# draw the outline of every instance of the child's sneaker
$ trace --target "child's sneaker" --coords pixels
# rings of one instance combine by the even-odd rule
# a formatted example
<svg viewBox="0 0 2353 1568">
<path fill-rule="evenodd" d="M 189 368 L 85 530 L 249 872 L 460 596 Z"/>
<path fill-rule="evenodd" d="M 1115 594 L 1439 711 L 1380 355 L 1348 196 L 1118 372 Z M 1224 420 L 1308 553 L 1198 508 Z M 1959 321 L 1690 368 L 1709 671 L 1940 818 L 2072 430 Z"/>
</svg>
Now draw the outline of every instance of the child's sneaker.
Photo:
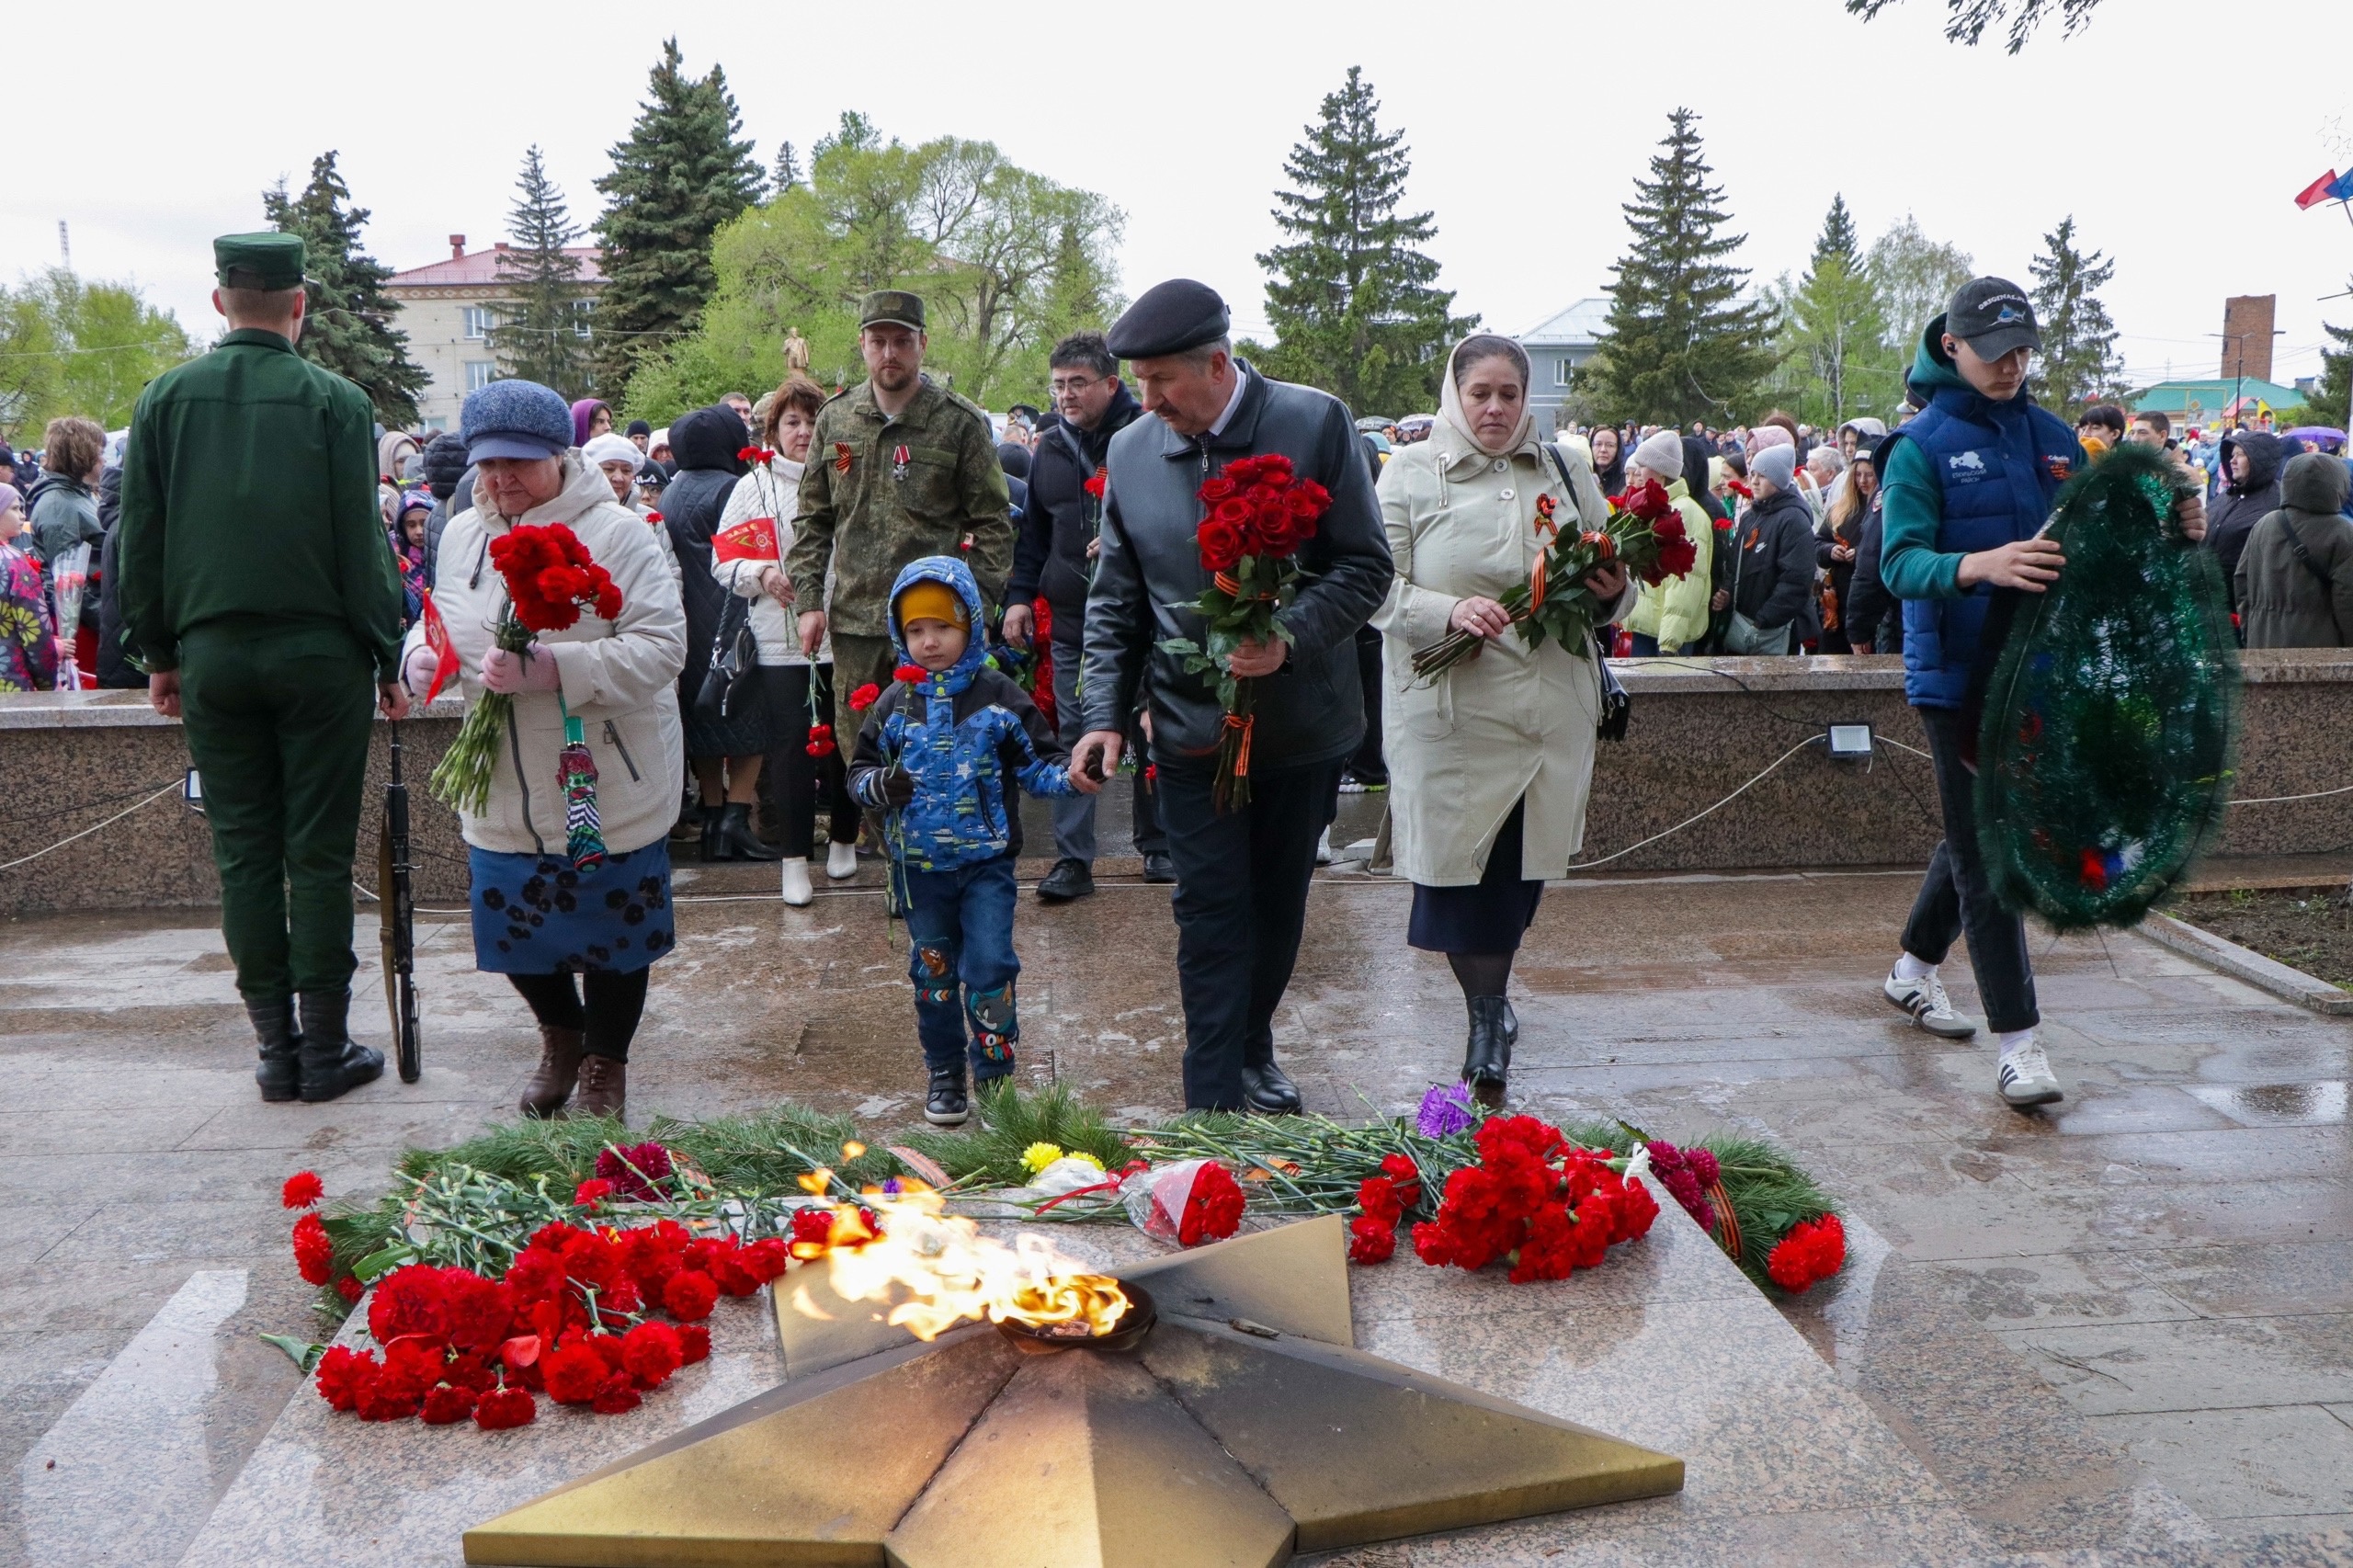
<svg viewBox="0 0 2353 1568">
<path fill-rule="evenodd" d="M 964 1072 L 959 1067 L 934 1069 L 930 1074 L 926 1116 L 929 1124 L 944 1127 L 960 1126 L 968 1119 L 969 1108 Z"/>
</svg>

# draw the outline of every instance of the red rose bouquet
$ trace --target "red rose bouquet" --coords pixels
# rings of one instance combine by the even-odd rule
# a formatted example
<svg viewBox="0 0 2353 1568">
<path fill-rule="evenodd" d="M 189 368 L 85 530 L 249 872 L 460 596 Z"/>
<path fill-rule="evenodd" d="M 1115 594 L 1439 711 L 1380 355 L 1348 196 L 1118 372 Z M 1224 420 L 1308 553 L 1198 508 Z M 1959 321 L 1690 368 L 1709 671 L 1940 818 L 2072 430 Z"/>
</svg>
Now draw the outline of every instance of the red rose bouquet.
<svg viewBox="0 0 2353 1568">
<path fill-rule="evenodd" d="M 1187 672 L 1213 677 L 1224 721 L 1219 744 L 1214 803 L 1222 811 L 1246 804 L 1255 701 L 1254 680 L 1232 674 L 1231 655 L 1242 642 L 1290 641 L 1277 613 L 1295 598 L 1300 573 L 1295 555 L 1314 535 L 1332 497 L 1321 483 L 1297 476 L 1288 457 L 1273 452 L 1237 460 L 1202 483 L 1196 495 L 1207 510 L 1195 536 L 1202 562 L 1212 580 L 1191 607 L 1204 620 L 1206 647 L 1188 639 L 1164 639 L 1161 649 L 1182 658 Z"/>
<path fill-rule="evenodd" d="M 1536 531 L 1550 541 L 1538 552 L 1527 580 L 1506 592 L 1499 601 L 1526 642 L 1539 646 L 1548 635 L 1578 657 L 1591 656 L 1591 634 L 1601 608 L 1584 579 L 1597 568 L 1615 562 L 1652 586 L 1691 571 L 1698 551 L 1665 489 L 1647 480 L 1610 501 L 1610 513 L 1600 530 L 1565 532 L 1556 522 L 1550 494 L 1538 496 Z M 1475 653 L 1486 641 L 1473 632 L 1458 630 L 1414 653 L 1412 664 L 1416 677 L 1431 678 Z"/>
<path fill-rule="evenodd" d="M 506 583 L 509 602 L 494 632 L 494 645 L 508 652 L 529 653 L 540 633 L 569 629 L 586 610 L 608 621 L 618 618 L 624 603 L 621 592 L 567 526 L 519 525 L 489 543 L 489 559 Z M 479 814 L 485 809 L 495 757 L 514 700 L 510 694 L 486 691 L 472 704 L 457 737 L 430 778 L 434 796 L 459 811 Z M 569 817 L 574 816 L 573 777 L 585 762 L 585 782 L 593 787 L 594 767 L 568 713 L 566 759 L 563 768 Z M 593 788 L 585 798 L 587 826 L 594 833 Z M 594 852 L 601 858 L 600 840 Z"/>
</svg>

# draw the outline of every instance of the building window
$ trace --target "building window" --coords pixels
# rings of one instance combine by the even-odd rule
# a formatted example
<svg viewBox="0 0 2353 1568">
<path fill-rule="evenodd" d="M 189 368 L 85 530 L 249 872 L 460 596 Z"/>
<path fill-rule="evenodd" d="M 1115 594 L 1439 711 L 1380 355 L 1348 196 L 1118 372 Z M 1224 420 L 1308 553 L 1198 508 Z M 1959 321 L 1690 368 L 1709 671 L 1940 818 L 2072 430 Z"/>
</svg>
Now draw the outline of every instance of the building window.
<svg viewBox="0 0 2353 1568">
<path fill-rule="evenodd" d="M 490 308 L 482 306 L 467 306 L 462 308 L 463 335 L 466 341 L 482 341 L 487 338 L 493 324 L 493 313 Z"/>
<path fill-rule="evenodd" d="M 487 385 L 494 379 L 494 360 L 469 360 L 464 365 L 467 389 L 469 392 L 479 390 Z"/>
<path fill-rule="evenodd" d="M 591 315 L 594 302 L 585 298 L 573 301 L 574 328 L 576 336 L 585 340 L 591 336 Z"/>
<path fill-rule="evenodd" d="M 1573 366 L 1570 358 L 1564 356 L 1555 360 L 1555 387 L 1565 388 L 1572 384 Z"/>
</svg>

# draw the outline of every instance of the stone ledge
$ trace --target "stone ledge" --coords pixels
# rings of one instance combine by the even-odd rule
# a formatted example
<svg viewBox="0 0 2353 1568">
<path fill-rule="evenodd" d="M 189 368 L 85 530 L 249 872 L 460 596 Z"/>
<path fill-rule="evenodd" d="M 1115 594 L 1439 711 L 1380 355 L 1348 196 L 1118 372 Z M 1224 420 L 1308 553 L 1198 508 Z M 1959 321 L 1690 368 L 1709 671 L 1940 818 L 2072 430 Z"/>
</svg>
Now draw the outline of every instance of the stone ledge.
<svg viewBox="0 0 2353 1568">
<path fill-rule="evenodd" d="M 0 694 L 0 730 L 95 729 L 177 727 L 179 721 L 156 714 L 142 689 L 110 689 Z M 413 704 L 412 718 L 462 719 L 464 711 L 462 698 L 447 692 L 429 705 Z"/>
<path fill-rule="evenodd" d="M 2353 1015 L 2353 994 L 2173 917 L 2151 912 L 2137 928 L 2160 945 L 2203 962 L 2279 998 L 2327 1016 Z"/>
</svg>

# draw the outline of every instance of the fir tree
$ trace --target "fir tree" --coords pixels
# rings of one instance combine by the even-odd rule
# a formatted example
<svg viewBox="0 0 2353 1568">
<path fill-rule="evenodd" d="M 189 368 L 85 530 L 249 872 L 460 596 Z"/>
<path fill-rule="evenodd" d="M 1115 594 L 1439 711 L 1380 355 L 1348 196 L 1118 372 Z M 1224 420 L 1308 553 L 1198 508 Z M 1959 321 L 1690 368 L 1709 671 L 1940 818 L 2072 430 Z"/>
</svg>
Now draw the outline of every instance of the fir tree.
<svg viewBox="0 0 2353 1568">
<path fill-rule="evenodd" d="M 1835 193 L 1833 204 L 1826 215 L 1823 233 L 1817 239 L 1810 264 L 1811 271 L 1819 272 L 1826 262 L 1836 262 L 1847 274 L 1855 275 L 1861 271 L 1859 238 L 1851 215 L 1843 201 L 1843 193 Z"/>
<path fill-rule="evenodd" d="M 2323 323 L 2324 333 L 2336 347 L 2322 347 L 2322 373 L 2308 401 L 2313 423 L 2343 429 L 2347 426 L 2349 404 L 2353 404 L 2353 327 L 2343 327 Z"/>
<path fill-rule="evenodd" d="M 561 191 L 546 174 L 540 147 L 529 147 L 517 184 L 518 197 L 510 210 L 510 247 L 498 254 L 497 273 L 510 291 L 488 335 L 502 375 L 536 381 L 558 390 L 568 402 L 589 394 L 588 341 L 582 334 L 580 260 L 565 249 L 579 237 Z"/>
<path fill-rule="evenodd" d="M 2042 337 L 2040 366 L 2044 400 L 2055 410 L 2065 410 L 2069 416 L 2109 395 L 2121 380 L 2122 363 L 2114 347 L 2118 334 L 2096 291 L 2109 282 L 2115 266 L 2097 250 L 2086 254 L 2077 251 L 2072 214 L 2044 237 L 2047 251 L 2030 261 L 2032 300 Z"/>
<path fill-rule="evenodd" d="M 1711 187 L 1694 112 L 1679 108 L 1670 115 L 1670 133 L 1650 163 L 1650 178 L 1637 181 L 1636 200 L 1622 207 L 1632 232 L 1632 246 L 1617 265 L 1607 338 L 1586 373 L 1593 381 L 1588 392 L 1604 416 L 1680 426 L 1704 418 L 1722 425 L 1741 414 L 1774 359 L 1763 342 L 1768 325 L 1765 308 L 1738 301 L 1748 273 L 1724 261 L 1746 238 L 1720 233 L 1727 218 L 1721 187 Z"/>
<path fill-rule="evenodd" d="M 677 42 L 672 38 L 651 74 L 651 93 L 626 141 L 611 149 L 613 169 L 596 182 L 609 202 L 597 222 L 607 281 L 598 301 L 597 378 L 604 386 L 620 387 L 639 355 L 689 328 L 716 284 L 710 249 L 717 229 L 755 203 L 762 180 L 748 141 L 739 140 L 741 118 L 719 65 L 699 81 L 686 76 Z"/>
<path fill-rule="evenodd" d="M 1358 411 L 1399 413 L 1432 403 L 1449 342 L 1476 326 L 1477 317 L 1451 317 L 1452 292 L 1434 288 L 1439 264 L 1417 248 L 1436 234 L 1430 213 L 1399 213 L 1411 158 L 1402 131 L 1381 131 L 1377 122 L 1379 103 L 1358 67 L 1351 67 L 1340 90 L 1323 98 L 1320 122 L 1306 128 L 1307 141 L 1295 145 L 1283 168 L 1297 188 L 1277 192 L 1276 222 L 1290 241 L 1256 257 L 1268 272 L 1268 313 L 1279 341 L 1264 357 L 1267 373 L 1323 388 Z"/>
<path fill-rule="evenodd" d="M 802 184 L 802 176 L 794 144 L 789 141 L 781 142 L 777 155 L 769 193 L 771 197 L 780 196 Z"/>
<path fill-rule="evenodd" d="M 367 392 L 380 419 L 390 428 L 409 428 L 418 421 L 416 395 L 428 383 L 427 372 L 409 358 L 407 335 L 391 323 L 398 305 L 382 291 L 393 270 L 360 251 L 360 232 L 369 218 L 369 210 L 347 206 L 351 194 L 336 168 L 338 153 L 331 149 L 314 160 L 310 182 L 299 196 L 290 196 L 284 183 L 262 195 L 266 219 L 278 231 L 299 233 L 305 241 L 309 299 L 298 351 L 305 358 L 352 381 Z"/>
<path fill-rule="evenodd" d="M 1886 410 L 1902 390 L 1875 290 L 1858 252 L 1856 230 L 1840 196 L 1829 210 L 1806 278 L 1787 297 L 1779 349 L 1788 388 L 1802 420 L 1835 427 L 1855 415 Z"/>
</svg>

